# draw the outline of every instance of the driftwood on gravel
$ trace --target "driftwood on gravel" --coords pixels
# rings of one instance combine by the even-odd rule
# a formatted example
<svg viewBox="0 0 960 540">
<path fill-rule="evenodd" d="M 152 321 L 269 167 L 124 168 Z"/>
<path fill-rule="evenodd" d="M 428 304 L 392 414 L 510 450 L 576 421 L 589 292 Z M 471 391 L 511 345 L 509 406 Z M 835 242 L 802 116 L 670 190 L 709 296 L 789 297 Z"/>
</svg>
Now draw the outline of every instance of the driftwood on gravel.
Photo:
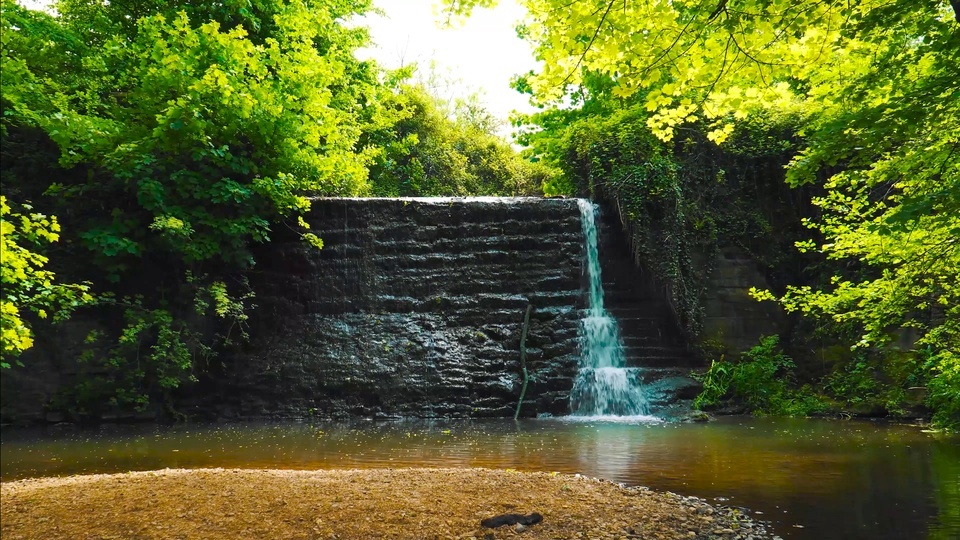
<svg viewBox="0 0 960 540">
<path fill-rule="evenodd" d="M 543 518 L 541 514 L 534 512 L 529 515 L 517 514 L 512 513 L 495 516 L 485 519 L 481 521 L 481 526 L 487 528 L 495 528 L 507 525 L 513 526 L 519 524 L 526 526 L 533 525 L 542 522 Z"/>
</svg>

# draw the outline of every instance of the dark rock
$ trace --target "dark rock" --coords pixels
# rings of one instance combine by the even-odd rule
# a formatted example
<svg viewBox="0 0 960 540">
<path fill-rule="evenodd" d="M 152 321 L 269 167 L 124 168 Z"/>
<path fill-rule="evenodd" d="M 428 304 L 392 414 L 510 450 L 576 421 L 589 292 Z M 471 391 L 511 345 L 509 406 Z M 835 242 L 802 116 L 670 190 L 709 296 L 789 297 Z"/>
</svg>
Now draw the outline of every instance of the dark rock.
<svg viewBox="0 0 960 540">
<path fill-rule="evenodd" d="M 679 401 L 692 399 L 698 395 L 702 388 L 702 384 L 681 370 L 670 370 L 660 373 L 648 374 L 652 377 L 644 386 L 650 404 L 653 409 L 664 409 Z M 656 378 L 658 374 L 663 378 Z"/>
<path fill-rule="evenodd" d="M 535 512 L 528 515 L 518 514 L 503 514 L 487 518 L 481 521 L 481 526 L 488 528 L 495 528 L 507 525 L 521 525 L 528 526 L 537 524 L 543 521 L 543 516 Z"/>
<path fill-rule="evenodd" d="M 708 413 L 701 411 L 693 411 L 688 417 L 688 421 L 693 422 L 708 422 L 712 420 L 712 419 Z"/>
</svg>

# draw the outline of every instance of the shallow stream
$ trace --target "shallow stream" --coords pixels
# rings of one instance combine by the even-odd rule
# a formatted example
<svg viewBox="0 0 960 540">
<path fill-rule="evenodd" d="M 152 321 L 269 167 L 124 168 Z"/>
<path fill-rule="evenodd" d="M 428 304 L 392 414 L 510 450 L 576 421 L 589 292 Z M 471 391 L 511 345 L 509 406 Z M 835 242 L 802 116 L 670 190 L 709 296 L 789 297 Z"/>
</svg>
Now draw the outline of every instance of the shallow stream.
<svg viewBox="0 0 960 540">
<path fill-rule="evenodd" d="M 307 469 L 396 467 L 413 466 L 514 468 L 518 470 L 576 472 L 626 483 L 703 497 L 714 502 L 747 508 L 769 521 L 784 539 L 957 540 L 960 536 L 960 438 L 922 432 L 918 427 L 856 421 L 725 418 L 708 424 L 627 423 L 552 419 L 519 421 L 401 421 L 395 422 L 238 424 L 158 426 L 107 426 L 92 430 L 50 428 L 43 430 L 4 429 L 0 446 L 0 478 L 5 481 L 30 477 L 170 468 L 223 467 Z"/>
</svg>

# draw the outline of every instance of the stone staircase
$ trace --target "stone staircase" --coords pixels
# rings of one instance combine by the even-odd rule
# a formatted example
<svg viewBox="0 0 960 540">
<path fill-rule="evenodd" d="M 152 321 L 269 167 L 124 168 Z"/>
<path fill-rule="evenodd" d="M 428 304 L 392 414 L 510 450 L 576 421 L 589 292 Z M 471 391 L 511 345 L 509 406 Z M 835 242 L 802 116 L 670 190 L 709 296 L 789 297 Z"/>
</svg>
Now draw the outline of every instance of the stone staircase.
<svg viewBox="0 0 960 540">
<path fill-rule="evenodd" d="M 600 255 L 603 279 L 605 308 L 618 322 L 624 347 L 626 366 L 635 370 L 634 376 L 644 384 L 654 414 L 669 414 L 676 404 L 695 397 L 702 386 L 690 377 L 692 371 L 702 368 L 702 362 L 689 348 L 683 337 L 681 330 L 667 303 L 656 289 L 652 276 L 645 275 L 643 269 L 638 269 L 631 253 L 629 240 L 623 230 L 614 211 L 603 206 L 600 218 Z"/>
</svg>

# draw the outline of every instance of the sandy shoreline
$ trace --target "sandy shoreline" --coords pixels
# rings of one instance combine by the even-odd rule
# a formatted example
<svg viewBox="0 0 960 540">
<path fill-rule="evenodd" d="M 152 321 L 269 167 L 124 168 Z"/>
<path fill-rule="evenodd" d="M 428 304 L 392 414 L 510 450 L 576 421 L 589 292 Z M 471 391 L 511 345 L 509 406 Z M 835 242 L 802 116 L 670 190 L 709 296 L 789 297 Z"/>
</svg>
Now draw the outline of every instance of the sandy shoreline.
<svg viewBox="0 0 960 540">
<path fill-rule="evenodd" d="M 309 471 L 224 469 L 167 470 L 10 481 L 0 485 L 0 532 L 4 540 L 24 538 L 225 539 L 267 538 L 314 539 L 478 539 L 505 538 L 550 539 L 560 538 L 727 539 L 763 539 L 773 537 L 738 509 L 712 506 L 701 500 L 572 475 L 480 469 L 408 469 L 327 470 Z M 479 521 L 500 513 L 541 513 L 544 522 L 524 528 L 505 526 L 494 529 L 482 528 Z"/>
</svg>

